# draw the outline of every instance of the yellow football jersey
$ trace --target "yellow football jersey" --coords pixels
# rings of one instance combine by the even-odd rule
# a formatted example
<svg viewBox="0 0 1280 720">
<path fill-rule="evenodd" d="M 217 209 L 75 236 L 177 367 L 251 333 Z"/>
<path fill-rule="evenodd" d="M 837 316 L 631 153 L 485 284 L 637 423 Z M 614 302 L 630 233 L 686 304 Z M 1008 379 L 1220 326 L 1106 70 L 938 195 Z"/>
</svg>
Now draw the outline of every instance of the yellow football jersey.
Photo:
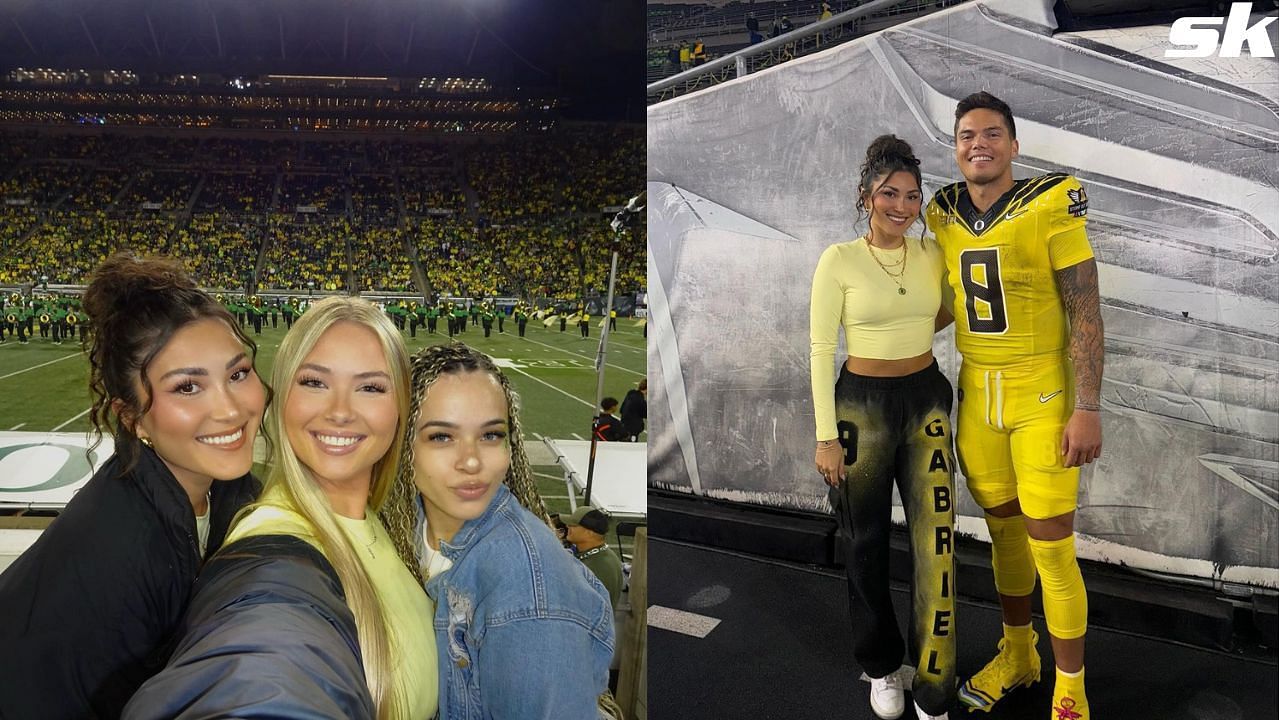
<svg viewBox="0 0 1280 720">
<path fill-rule="evenodd" d="M 1068 322 L 1056 285 L 1054 272 L 1094 257 L 1085 233 L 1087 202 L 1085 190 L 1073 176 L 1054 173 L 1019 181 L 984 213 L 979 213 L 973 205 L 964 182 L 949 185 L 936 192 L 926 211 L 926 222 L 943 250 L 950 286 L 954 293 L 953 314 L 956 319 L 956 345 L 966 361 L 983 365 L 1004 365 L 1025 359 L 1065 353 L 1068 343 Z"/>
</svg>

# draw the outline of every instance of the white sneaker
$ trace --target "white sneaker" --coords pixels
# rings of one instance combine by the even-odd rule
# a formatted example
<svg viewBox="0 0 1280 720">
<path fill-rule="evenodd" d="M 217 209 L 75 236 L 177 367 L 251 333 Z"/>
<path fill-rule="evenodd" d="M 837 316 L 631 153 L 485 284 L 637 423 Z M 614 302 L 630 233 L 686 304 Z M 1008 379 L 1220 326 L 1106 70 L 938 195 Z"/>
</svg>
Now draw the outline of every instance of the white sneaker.
<svg viewBox="0 0 1280 720">
<path fill-rule="evenodd" d="M 948 720 L 948 714 L 945 712 L 939 715 L 932 715 L 920 708 L 916 703 L 915 708 L 917 714 L 918 720 Z"/>
<path fill-rule="evenodd" d="M 877 717 L 883 720 L 895 720 L 901 716 L 904 710 L 904 692 L 901 679 L 896 672 L 883 677 L 883 678 L 871 678 L 870 703 L 873 711 Z"/>
</svg>

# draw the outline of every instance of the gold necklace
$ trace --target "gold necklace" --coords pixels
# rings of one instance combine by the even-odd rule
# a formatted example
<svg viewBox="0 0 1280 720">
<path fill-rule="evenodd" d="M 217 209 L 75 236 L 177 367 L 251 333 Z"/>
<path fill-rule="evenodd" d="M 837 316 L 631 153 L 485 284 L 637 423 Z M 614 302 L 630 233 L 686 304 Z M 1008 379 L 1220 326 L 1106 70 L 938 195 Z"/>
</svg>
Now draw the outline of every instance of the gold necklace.
<svg viewBox="0 0 1280 720">
<path fill-rule="evenodd" d="M 369 528 L 370 539 L 366 545 L 365 549 L 373 560 L 377 558 L 373 548 L 377 541 L 376 527 L 370 522 L 368 522 L 368 518 L 366 515 L 366 522 Z"/>
<path fill-rule="evenodd" d="M 903 255 L 899 262 L 889 264 L 888 266 L 880 260 L 869 238 L 866 241 L 866 245 L 875 262 L 879 265 L 882 270 L 894 283 L 898 288 L 898 294 L 905 295 L 907 291 L 900 281 L 905 273 L 908 253 L 909 248 L 904 237 L 903 244 Z M 889 267 L 897 267 L 900 263 L 902 267 L 897 273 L 890 272 Z"/>
</svg>

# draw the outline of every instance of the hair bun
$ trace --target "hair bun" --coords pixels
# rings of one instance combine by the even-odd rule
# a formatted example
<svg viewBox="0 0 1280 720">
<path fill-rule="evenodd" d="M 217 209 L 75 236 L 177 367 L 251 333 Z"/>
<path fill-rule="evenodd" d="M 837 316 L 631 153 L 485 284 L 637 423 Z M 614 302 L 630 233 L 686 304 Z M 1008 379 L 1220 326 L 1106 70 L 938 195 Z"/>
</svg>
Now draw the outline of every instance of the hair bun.
<svg viewBox="0 0 1280 720">
<path fill-rule="evenodd" d="M 892 134 L 878 136 L 868 147 L 866 157 L 867 164 L 872 166 L 895 161 L 908 163 L 919 166 L 920 162 L 915 156 L 911 146 L 905 141 Z"/>
<path fill-rule="evenodd" d="M 858 194 L 856 205 L 859 211 L 866 211 L 869 194 L 874 192 L 873 179 L 879 177 L 886 177 L 894 172 L 903 171 L 912 175 L 918 185 L 922 185 L 921 175 L 919 170 L 920 162 L 907 142 L 890 133 L 875 138 L 867 148 L 865 160 L 859 171 Z"/>
<path fill-rule="evenodd" d="M 83 307 L 92 321 L 99 325 L 106 318 L 115 316 L 120 310 L 139 307 L 148 301 L 166 298 L 174 291 L 194 291 L 198 288 L 186 274 L 180 263 L 174 259 L 155 257 L 139 257 L 128 251 L 115 254 L 103 261 L 93 272 L 83 297 Z"/>
</svg>

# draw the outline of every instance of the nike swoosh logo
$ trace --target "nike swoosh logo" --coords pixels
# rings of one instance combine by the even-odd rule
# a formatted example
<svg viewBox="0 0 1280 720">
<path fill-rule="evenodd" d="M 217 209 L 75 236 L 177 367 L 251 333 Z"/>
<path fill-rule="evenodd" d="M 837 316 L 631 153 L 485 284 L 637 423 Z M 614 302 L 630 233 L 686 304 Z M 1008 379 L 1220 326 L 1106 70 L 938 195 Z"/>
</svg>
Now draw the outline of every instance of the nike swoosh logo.
<svg viewBox="0 0 1280 720">
<path fill-rule="evenodd" d="M 1029 211 L 1023 210 L 1017 213 L 1011 212 L 1007 213 L 1005 217 L 1006 220 L 1011 220 Z"/>
<path fill-rule="evenodd" d="M 1039 399 L 1040 403 L 1045 403 L 1052 399 L 1058 395 L 1063 391 L 1059 390 L 1054 392 L 1047 395 L 1043 394 L 1044 393 L 1040 394 Z"/>
</svg>

